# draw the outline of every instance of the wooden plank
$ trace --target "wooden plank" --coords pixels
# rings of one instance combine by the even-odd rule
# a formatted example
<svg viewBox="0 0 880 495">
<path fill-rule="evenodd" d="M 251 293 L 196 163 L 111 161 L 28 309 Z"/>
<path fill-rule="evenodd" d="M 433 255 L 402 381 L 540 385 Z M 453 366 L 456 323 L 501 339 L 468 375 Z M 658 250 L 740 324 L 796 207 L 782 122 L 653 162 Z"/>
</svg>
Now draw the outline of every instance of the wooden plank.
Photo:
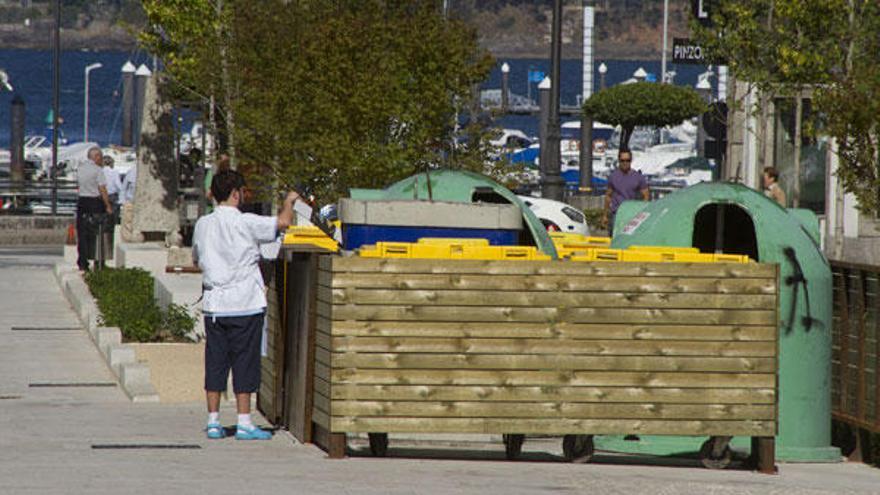
<svg viewBox="0 0 880 495">
<path fill-rule="evenodd" d="M 590 277 L 603 276 L 636 276 L 736 278 L 774 278 L 776 265 L 753 263 L 649 263 L 593 262 L 526 261 L 437 260 L 413 259 L 383 259 L 352 257 L 337 257 L 332 260 L 332 272 L 371 273 L 438 273 L 461 274 L 520 275 L 564 275 Z M 323 269 L 330 268 L 324 264 Z"/>
<path fill-rule="evenodd" d="M 314 394 L 319 394 L 329 398 L 332 390 L 330 384 L 326 381 L 319 378 L 315 378 L 314 385 Z"/>
<path fill-rule="evenodd" d="M 416 401 L 410 402 L 333 400 L 331 416 L 374 417 L 483 418 L 554 418 L 577 419 L 601 419 L 618 420 L 622 419 L 733 420 L 775 420 L 775 405 L 663 404 L 659 403 L 625 404 L 603 403 L 545 402 L 436 402 Z M 316 395 L 316 408 L 319 399 Z"/>
<path fill-rule="evenodd" d="M 532 323 L 464 322 L 343 321 L 332 322 L 325 318 L 319 318 L 317 324 L 318 333 L 339 336 L 414 337 L 484 338 L 552 338 L 608 340 L 685 340 L 708 341 L 767 341 L 774 342 L 778 339 L 776 325 L 764 326 L 723 325 L 615 324 Z"/>
<path fill-rule="evenodd" d="M 777 469 L 775 462 L 775 436 L 766 436 L 764 437 L 753 437 L 752 442 L 752 450 L 755 461 L 756 469 L 763 474 L 777 474 Z"/>
<path fill-rule="evenodd" d="M 287 296 L 288 288 L 288 263 L 275 263 L 275 275 L 270 285 L 275 289 L 274 297 L 269 298 L 280 312 L 277 319 L 268 327 L 273 333 L 272 337 L 267 337 L 268 342 L 272 348 L 268 351 L 273 358 L 272 367 L 274 374 L 273 378 L 274 408 L 272 414 L 272 420 L 277 423 L 286 414 L 284 394 L 286 393 L 284 372 L 286 358 L 283 353 L 284 345 L 288 337 L 287 317 L 288 313 Z"/>
<path fill-rule="evenodd" d="M 771 310 L 775 308 L 775 295 L 644 293 L 606 292 L 580 292 L 576 293 L 451 290 L 396 290 L 351 288 L 345 289 L 333 289 L 318 287 L 318 299 L 323 302 L 331 302 L 335 304 L 440 306 L 523 307 L 580 307 L 603 308 L 640 308 L 689 309 L 693 308 L 712 309 L 756 309 Z"/>
<path fill-rule="evenodd" d="M 333 305 L 332 316 L 334 320 L 405 321 L 528 322 L 617 323 L 721 324 L 726 325 L 768 325 L 775 323 L 775 311 L 724 309 L 639 309 L 617 308 L 582 308 L 520 307 L 415 306 L 397 305 L 375 306 Z M 325 315 L 331 313 L 327 310 L 319 312 Z M 330 306 L 319 301 L 318 306 Z"/>
<path fill-rule="evenodd" d="M 329 333 L 321 330 L 322 329 L 318 328 L 315 334 L 315 344 L 317 348 L 322 348 L 326 350 L 332 349 L 332 341 Z"/>
<path fill-rule="evenodd" d="M 331 382 L 331 377 L 330 368 L 327 366 L 316 362 L 314 366 L 314 376 L 327 382 Z"/>
<path fill-rule="evenodd" d="M 334 288 L 367 288 L 413 290 L 455 289 L 468 290 L 501 291 L 604 292 L 651 293 L 708 293 L 731 294 L 775 294 L 778 287 L 773 278 L 711 278 L 607 276 L 590 278 L 552 275 L 505 275 L 455 274 L 419 274 L 322 272 L 319 276 L 319 285 Z"/>
<path fill-rule="evenodd" d="M 849 304 L 848 300 L 849 280 L 849 275 L 848 270 L 844 267 L 841 274 L 841 286 L 838 292 L 839 297 L 838 306 L 842 312 L 842 324 L 840 334 L 841 349 L 840 358 L 841 363 L 840 374 L 840 396 L 839 411 L 843 413 L 848 413 L 847 407 L 849 364 Z"/>
<path fill-rule="evenodd" d="M 323 427 L 329 429 L 330 421 L 330 416 L 325 412 L 315 407 L 312 414 L 312 419 L 314 423 Z"/>
<path fill-rule="evenodd" d="M 386 353 L 527 354 L 630 356 L 773 357 L 775 352 L 775 345 L 771 342 L 716 342 L 621 340 L 517 339 L 421 338 L 400 337 L 333 337 L 331 350 L 335 352 Z"/>
<path fill-rule="evenodd" d="M 858 335 L 858 374 L 856 398 L 856 404 L 857 416 L 863 420 L 867 419 L 866 402 L 867 381 L 866 378 L 866 357 L 867 345 L 866 310 L 865 303 L 866 295 L 865 293 L 866 289 L 864 281 L 865 277 L 865 271 L 859 270 L 856 274 L 856 282 L 855 286 L 856 294 L 856 308 L 858 316 L 858 323 L 857 327 Z"/>
<path fill-rule="evenodd" d="M 274 377 L 275 379 L 274 371 L 270 368 L 261 368 L 261 382 L 267 383 L 270 387 L 270 389 L 274 391 Z"/>
<path fill-rule="evenodd" d="M 453 354 L 376 354 L 334 353 L 332 359 L 332 368 L 384 369 L 404 369 L 519 370 L 660 371 L 764 373 L 776 372 L 776 363 L 774 358 L 705 357 L 585 356 L 559 355 L 525 355 L 503 354 L 493 355 Z M 330 366 L 330 353 L 319 349 L 318 362 Z"/>
<path fill-rule="evenodd" d="M 336 400 L 374 400 L 413 401 L 422 400 L 445 401 L 497 401 L 538 402 L 551 400 L 577 402 L 612 402 L 616 403 L 633 402 L 707 404 L 776 404 L 776 391 L 772 388 L 732 388 L 728 389 L 615 387 L 585 387 L 521 386 L 517 387 L 495 386 L 360 385 L 354 384 L 334 384 L 331 390 L 328 383 L 326 395 Z M 316 382 L 316 394 L 319 387 Z"/>
<path fill-rule="evenodd" d="M 772 388 L 776 386 L 775 374 L 663 372 L 551 371 L 492 371 L 470 370 L 383 370 L 361 369 L 332 369 L 329 374 L 332 386 L 339 384 L 434 385 L 488 385 L 513 387 L 526 385 L 577 386 L 622 386 L 700 388 Z M 321 365 L 316 364 L 316 374 Z"/>
<path fill-rule="evenodd" d="M 360 433 L 378 432 L 399 433 L 470 433 L 501 434 L 513 432 L 524 434 L 599 434 L 690 435 L 709 436 L 714 435 L 771 436 L 775 434 L 775 422 L 748 420 L 731 421 L 667 420 L 600 420 L 551 418 L 547 419 L 495 418 L 411 418 L 331 417 L 331 432 Z"/>
<path fill-rule="evenodd" d="M 873 398 L 874 404 L 874 420 L 871 430 L 875 432 L 880 432 L 880 296 L 876 292 L 874 296 L 874 332 L 875 342 L 874 365 L 874 382 L 875 386 Z M 880 269 L 875 268 L 875 275 L 877 275 L 877 284 L 879 290 L 880 288 Z"/>
<path fill-rule="evenodd" d="M 327 350 L 323 348 L 319 347 L 315 351 L 315 359 L 316 363 L 319 363 L 328 367 L 331 367 L 332 360 L 331 359 L 331 353 Z"/>
<path fill-rule="evenodd" d="M 330 433 L 329 428 L 314 424 L 314 435 L 315 443 L 326 451 L 329 459 L 341 459 L 345 458 L 347 446 L 347 441 L 345 433 Z"/>
<path fill-rule="evenodd" d="M 313 405 L 316 411 L 320 411 L 329 415 L 333 413 L 333 411 L 330 399 L 327 397 L 319 394 L 315 394 L 313 398 Z"/>
</svg>

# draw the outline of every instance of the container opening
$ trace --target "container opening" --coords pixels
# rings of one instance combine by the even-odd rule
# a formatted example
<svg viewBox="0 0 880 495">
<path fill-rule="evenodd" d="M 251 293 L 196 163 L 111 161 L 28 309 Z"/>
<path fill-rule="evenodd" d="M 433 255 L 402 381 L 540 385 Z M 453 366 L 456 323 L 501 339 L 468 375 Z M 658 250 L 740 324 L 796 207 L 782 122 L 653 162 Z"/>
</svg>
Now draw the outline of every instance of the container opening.
<svg viewBox="0 0 880 495">
<path fill-rule="evenodd" d="M 484 186 L 475 187 L 472 194 L 472 202 L 475 203 L 504 204 L 510 204 L 510 201 L 490 187 Z"/>
<path fill-rule="evenodd" d="M 693 241 L 693 247 L 698 248 L 701 253 L 717 253 L 745 255 L 759 262 L 757 238 L 754 224 L 751 217 L 746 210 L 737 205 L 716 203 L 704 206 L 697 213 L 694 220 Z"/>
</svg>

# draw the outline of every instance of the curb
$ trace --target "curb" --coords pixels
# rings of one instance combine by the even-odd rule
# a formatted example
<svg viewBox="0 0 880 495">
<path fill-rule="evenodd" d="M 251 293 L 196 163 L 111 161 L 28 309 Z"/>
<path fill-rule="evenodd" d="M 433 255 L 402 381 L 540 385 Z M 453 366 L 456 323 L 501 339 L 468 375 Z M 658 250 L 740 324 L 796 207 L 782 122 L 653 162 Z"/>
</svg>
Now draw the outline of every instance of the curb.
<svg viewBox="0 0 880 495">
<path fill-rule="evenodd" d="M 134 347 L 121 343 L 121 333 L 118 327 L 99 327 L 99 311 L 93 297 L 75 265 L 65 262 L 55 263 L 53 272 L 60 288 L 106 363 L 131 401 L 141 403 L 159 403 L 159 396 L 151 382 L 149 365 L 136 362 Z"/>
</svg>

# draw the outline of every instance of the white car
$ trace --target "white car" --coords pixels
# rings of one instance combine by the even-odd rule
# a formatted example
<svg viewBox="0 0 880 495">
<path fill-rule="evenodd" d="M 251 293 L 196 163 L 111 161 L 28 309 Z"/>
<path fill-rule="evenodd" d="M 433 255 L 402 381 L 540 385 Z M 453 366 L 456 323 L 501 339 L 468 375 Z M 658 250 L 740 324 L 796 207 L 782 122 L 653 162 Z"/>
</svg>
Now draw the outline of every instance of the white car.
<svg viewBox="0 0 880 495">
<path fill-rule="evenodd" d="M 577 209 L 565 203 L 553 200 L 528 196 L 518 196 L 533 212 L 542 222 L 548 231 L 556 231 L 581 234 L 587 236 L 591 235 L 584 214 Z"/>
</svg>

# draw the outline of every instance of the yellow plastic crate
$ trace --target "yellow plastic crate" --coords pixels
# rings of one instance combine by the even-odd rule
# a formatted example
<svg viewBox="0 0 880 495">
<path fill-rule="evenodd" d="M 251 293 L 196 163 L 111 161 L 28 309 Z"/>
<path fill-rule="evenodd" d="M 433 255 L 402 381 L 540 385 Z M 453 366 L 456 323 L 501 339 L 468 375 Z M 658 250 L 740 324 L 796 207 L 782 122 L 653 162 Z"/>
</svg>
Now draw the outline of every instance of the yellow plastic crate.
<svg viewBox="0 0 880 495">
<path fill-rule="evenodd" d="M 447 245 L 455 245 L 462 246 L 466 245 L 471 246 L 490 246 L 488 239 L 478 238 L 432 238 L 422 238 L 418 239 L 418 244 Z"/>
<path fill-rule="evenodd" d="M 557 251 L 558 256 L 561 258 L 585 254 L 587 250 L 595 248 L 610 248 L 611 239 L 607 237 L 594 237 L 577 234 L 558 232 L 554 232 L 549 234 Z"/>
<path fill-rule="evenodd" d="M 493 260 L 551 260 L 550 256 L 543 254 L 534 247 L 526 246 L 490 246 L 487 242 L 451 242 L 429 241 L 416 243 L 386 242 L 380 242 L 372 246 L 363 246 L 359 251 L 359 255 L 363 257 L 380 258 L 448 259 Z"/>
<path fill-rule="evenodd" d="M 610 246 L 611 238 L 607 237 L 600 237 L 586 236 L 579 234 L 560 232 L 551 232 L 549 235 L 553 243 L 557 245 L 567 245 L 571 244 L 576 245 L 590 245 L 598 247 L 605 247 Z"/>
<path fill-rule="evenodd" d="M 703 263 L 713 263 L 717 262 L 734 263 L 750 263 L 748 256 L 723 254 L 709 254 L 694 252 L 689 248 L 667 251 L 658 246 L 658 249 L 630 249 L 622 250 L 618 249 L 592 248 L 572 254 L 569 259 L 576 262 L 596 261 L 645 262 Z"/>
<path fill-rule="evenodd" d="M 461 259 L 488 260 L 520 260 L 524 261 L 531 260 L 550 260 L 551 257 L 540 252 L 535 247 L 527 246 L 464 246 Z"/>
<path fill-rule="evenodd" d="M 283 245 L 310 245 L 334 252 L 338 251 L 339 247 L 338 243 L 333 239 L 329 237 L 317 227 L 311 226 L 290 226 L 287 230 L 282 241 Z"/>
<path fill-rule="evenodd" d="M 652 246 L 634 245 L 627 248 L 628 250 L 641 251 L 648 251 L 686 253 L 699 253 L 699 249 L 692 247 L 659 246 Z"/>
<path fill-rule="evenodd" d="M 724 254 L 713 254 L 713 262 L 734 263 L 748 263 L 752 261 L 748 256 L 744 255 Z"/>
<path fill-rule="evenodd" d="M 438 245 L 421 245 L 413 243 L 397 242 L 379 242 L 374 245 L 361 247 L 358 252 L 361 257 L 382 258 L 448 258 L 449 247 Z"/>
</svg>

